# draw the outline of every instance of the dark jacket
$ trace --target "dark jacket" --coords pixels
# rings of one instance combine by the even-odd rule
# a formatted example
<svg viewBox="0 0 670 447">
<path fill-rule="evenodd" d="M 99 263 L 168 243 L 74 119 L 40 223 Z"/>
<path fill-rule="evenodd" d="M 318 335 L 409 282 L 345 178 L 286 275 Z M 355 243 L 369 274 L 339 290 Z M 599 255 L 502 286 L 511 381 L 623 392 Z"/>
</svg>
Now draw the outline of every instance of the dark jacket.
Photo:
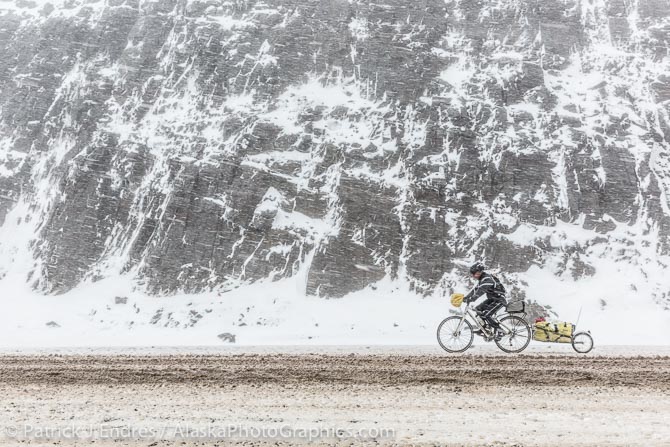
<svg viewBox="0 0 670 447">
<path fill-rule="evenodd" d="M 464 297 L 464 301 L 469 302 L 473 301 L 486 294 L 488 299 L 489 299 L 506 303 L 506 290 L 497 277 L 493 275 L 483 272 L 476 287 Z"/>
</svg>

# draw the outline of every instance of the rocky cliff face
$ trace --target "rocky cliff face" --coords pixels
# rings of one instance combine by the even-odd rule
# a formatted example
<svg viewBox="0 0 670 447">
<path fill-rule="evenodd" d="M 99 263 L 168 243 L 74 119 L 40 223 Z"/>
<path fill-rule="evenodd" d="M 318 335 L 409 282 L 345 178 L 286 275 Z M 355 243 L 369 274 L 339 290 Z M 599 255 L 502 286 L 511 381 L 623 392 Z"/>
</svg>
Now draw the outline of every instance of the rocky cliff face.
<svg viewBox="0 0 670 447">
<path fill-rule="evenodd" d="M 376 3 L 359 1 L 59 0 L 48 2 L 20 0 L 0 3 L 0 213 L 3 274 L 17 273 L 45 294 L 66 292 L 83 282 L 123 274 L 150 294 L 223 290 L 243 283 L 307 273 L 306 294 L 337 298 L 388 277 L 402 280 L 422 294 L 451 289 L 476 257 L 503 271 L 517 293 L 524 293 L 522 274 L 534 265 L 556 277 L 589 278 L 608 262 L 649 282 L 656 301 L 667 306 L 670 291 L 662 276 L 670 259 L 670 5 L 667 0 L 412 1 L 392 0 Z"/>
</svg>

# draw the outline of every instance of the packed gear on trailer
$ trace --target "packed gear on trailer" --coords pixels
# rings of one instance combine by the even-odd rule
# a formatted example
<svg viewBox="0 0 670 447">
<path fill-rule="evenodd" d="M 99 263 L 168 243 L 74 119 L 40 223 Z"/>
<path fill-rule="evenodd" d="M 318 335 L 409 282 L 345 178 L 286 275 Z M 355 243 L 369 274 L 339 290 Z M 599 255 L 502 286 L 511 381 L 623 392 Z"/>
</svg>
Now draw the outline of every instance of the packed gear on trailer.
<svg viewBox="0 0 670 447">
<path fill-rule="evenodd" d="M 537 318 L 534 323 L 534 332 L 533 339 L 539 341 L 565 343 L 571 343 L 575 325 L 568 322 L 549 322 L 542 318 Z"/>
</svg>

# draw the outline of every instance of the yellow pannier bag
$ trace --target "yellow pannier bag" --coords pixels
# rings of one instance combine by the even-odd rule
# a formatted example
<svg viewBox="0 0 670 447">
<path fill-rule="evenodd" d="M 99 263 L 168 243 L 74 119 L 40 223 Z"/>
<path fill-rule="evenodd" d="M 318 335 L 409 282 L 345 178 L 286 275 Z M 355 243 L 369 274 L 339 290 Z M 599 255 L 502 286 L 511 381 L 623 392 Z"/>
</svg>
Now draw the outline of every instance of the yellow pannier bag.
<svg viewBox="0 0 670 447">
<path fill-rule="evenodd" d="M 571 337 L 573 333 L 574 327 L 574 325 L 570 323 L 566 322 L 556 323 L 557 331 L 558 333 L 563 336 Z"/>
<path fill-rule="evenodd" d="M 455 293 L 451 295 L 451 304 L 455 307 L 460 307 L 462 303 L 464 298 L 464 294 L 459 293 Z"/>
<path fill-rule="evenodd" d="M 565 343 L 570 343 L 573 329 L 573 325 L 569 323 L 559 323 L 557 324 L 544 321 L 534 323 L 534 329 L 533 339 L 539 341 Z"/>
<path fill-rule="evenodd" d="M 549 341 L 548 332 L 542 329 L 535 328 L 533 335 L 533 339 L 539 341 Z"/>
<path fill-rule="evenodd" d="M 550 335 L 554 333 L 555 331 L 553 324 L 545 321 L 534 322 L 534 334 L 533 339 L 540 341 L 552 341 Z"/>
<path fill-rule="evenodd" d="M 545 329 L 549 329 L 551 325 L 553 324 L 545 321 L 537 321 L 539 322 L 535 322 L 534 325 L 536 328 Z"/>
<path fill-rule="evenodd" d="M 556 332 L 557 333 L 549 333 L 549 335 L 550 341 L 554 342 L 563 343 L 569 343 L 571 342 L 571 338 L 567 336 L 564 336 Z"/>
</svg>

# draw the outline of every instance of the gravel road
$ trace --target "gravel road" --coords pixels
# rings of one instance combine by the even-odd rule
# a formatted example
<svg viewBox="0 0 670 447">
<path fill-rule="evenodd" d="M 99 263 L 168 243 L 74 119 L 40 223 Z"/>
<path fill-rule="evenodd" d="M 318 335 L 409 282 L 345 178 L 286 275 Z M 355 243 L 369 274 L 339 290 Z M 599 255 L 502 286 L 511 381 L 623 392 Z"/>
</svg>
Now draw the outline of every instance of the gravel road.
<svg viewBox="0 0 670 447">
<path fill-rule="evenodd" d="M 403 354 L 369 354 L 353 353 L 303 354 L 274 353 L 207 355 L 176 354 L 154 355 L 94 355 L 82 354 L 0 355 L 0 445 L 89 445 L 141 446 L 239 445 L 354 445 L 579 446 L 625 445 L 668 446 L 670 434 L 670 356 L 582 356 L 555 354 L 514 356 L 484 355 L 449 356 L 438 354 Z"/>
</svg>

